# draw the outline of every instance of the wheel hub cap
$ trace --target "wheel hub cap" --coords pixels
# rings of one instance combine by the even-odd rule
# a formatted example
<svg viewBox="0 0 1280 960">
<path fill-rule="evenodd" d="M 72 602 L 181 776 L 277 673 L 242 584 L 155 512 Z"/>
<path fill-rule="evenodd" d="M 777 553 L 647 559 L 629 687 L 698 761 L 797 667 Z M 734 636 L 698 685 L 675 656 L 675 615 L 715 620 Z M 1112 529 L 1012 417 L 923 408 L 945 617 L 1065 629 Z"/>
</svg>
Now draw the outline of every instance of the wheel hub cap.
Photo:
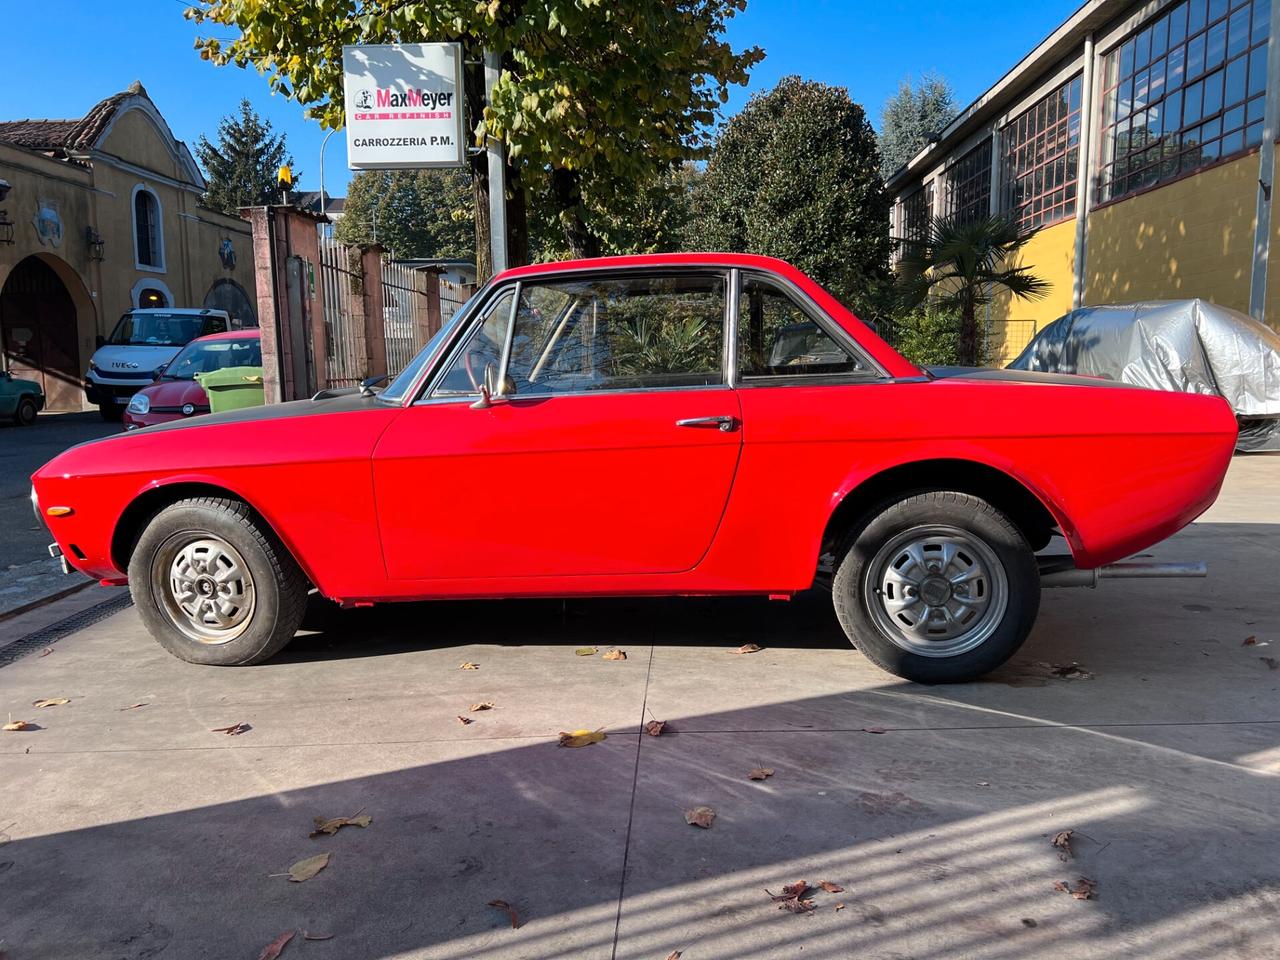
<svg viewBox="0 0 1280 960">
<path fill-rule="evenodd" d="M 1008 586 L 1004 568 L 992 549 L 976 534 L 953 527 L 940 525 L 911 528 L 888 541 L 869 563 L 863 588 L 870 616 L 888 639 L 903 649 L 922 656 L 947 657 L 965 653 L 983 643 L 998 628 L 1008 604 Z"/>
<path fill-rule="evenodd" d="M 243 558 L 230 544 L 218 537 L 206 534 L 196 537 L 189 534 L 170 540 L 158 553 L 158 560 L 167 567 L 167 589 L 163 598 L 163 609 L 175 626 L 191 639 L 208 644 L 226 643 L 241 635 L 251 622 L 256 600 L 253 579 Z"/>
</svg>

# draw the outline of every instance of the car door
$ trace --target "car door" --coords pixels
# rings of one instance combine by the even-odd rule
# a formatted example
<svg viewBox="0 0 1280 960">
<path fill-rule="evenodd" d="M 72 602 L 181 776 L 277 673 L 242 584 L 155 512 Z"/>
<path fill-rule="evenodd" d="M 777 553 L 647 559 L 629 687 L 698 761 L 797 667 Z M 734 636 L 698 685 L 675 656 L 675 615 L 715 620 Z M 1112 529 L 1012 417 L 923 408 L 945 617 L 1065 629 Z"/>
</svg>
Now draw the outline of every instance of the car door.
<svg viewBox="0 0 1280 960">
<path fill-rule="evenodd" d="M 732 484 L 741 446 L 740 409 L 724 375 L 727 277 L 722 272 L 554 273 L 497 290 L 418 400 L 392 423 L 375 450 L 373 467 L 380 529 L 388 574 L 392 580 L 439 580 L 630 576 L 687 571 L 697 565 L 715 536 Z M 504 395 L 480 399 L 487 372 L 490 383 L 505 385 Z"/>
</svg>

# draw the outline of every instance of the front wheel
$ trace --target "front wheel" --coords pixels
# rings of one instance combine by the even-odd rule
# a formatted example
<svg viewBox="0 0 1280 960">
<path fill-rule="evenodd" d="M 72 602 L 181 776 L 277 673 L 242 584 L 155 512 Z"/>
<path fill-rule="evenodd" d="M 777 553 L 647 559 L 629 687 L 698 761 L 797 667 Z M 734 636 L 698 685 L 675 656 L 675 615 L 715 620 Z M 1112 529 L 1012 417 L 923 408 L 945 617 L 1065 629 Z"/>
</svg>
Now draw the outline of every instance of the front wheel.
<svg viewBox="0 0 1280 960">
<path fill-rule="evenodd" d="M 260 663 L 282 650 L 297 630 L 306 607 L 307 580 L 289 553 L 241 501 L 217 498 L 195 498 L 179 501 L 159 512 L 145 528 L 129 560 L 128 571 L 131 593 L 142 620 L 155 639 L 172 654 L 188 662 L 228 666 Z"/>
<path fill-rule="evenodd" d="M 929 491 L 887 505 L 847 540 L 832 585 L 836 614 L 849 639 L 874 663 L 899 677 L 922 683 L 962 682 L 975 679 L 1003 664 L 1023 643 L 1035 622 L 1041 594 L 1035 556 L 1020 531 L 1002 512 L 978 497 L 951 491 Z"/>
</svg>

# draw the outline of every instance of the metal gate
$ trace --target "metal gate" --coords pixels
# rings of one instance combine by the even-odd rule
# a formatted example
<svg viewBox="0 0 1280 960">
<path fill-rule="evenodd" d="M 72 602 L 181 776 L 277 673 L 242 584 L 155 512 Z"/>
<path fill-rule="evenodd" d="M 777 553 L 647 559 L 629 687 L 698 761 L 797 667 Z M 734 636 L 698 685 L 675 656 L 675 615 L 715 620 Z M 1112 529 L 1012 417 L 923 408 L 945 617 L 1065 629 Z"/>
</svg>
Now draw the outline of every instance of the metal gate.
<svg viewBox="0 0 1280 960">
<path fill-rule="evenodd" d="M 434 273 L 414 269 L 407 265 L 385 261 L 382 264 L 382 290 L 384 334 L 388 374 L 393 377 L 402 371 L 434 332 L 429 321 L 428 304 L 428 284 L 438 282 Z"/>
<path fill-rule="evenodd" d="M 457 284 L 441 279 L 439 283 L 440 311 L 442 325 L 448 323 L 457 311 L 470 297 L 475 289 L 473 285 L 463 284 Z"/>
<path fill-rule="evenodd" d="M 368 373 L 364 365 L 362 344 L 363 330 L 357 330 L 351 310 L 353 296 L 361 296 L 361 274 L 351 269 L 352 248 L 330 237 L 320 236 L 318 240 L 320 256 L 320 278 L 323 290 L 327 382 L 330 387 L 358 386 Z"/>
</svg>

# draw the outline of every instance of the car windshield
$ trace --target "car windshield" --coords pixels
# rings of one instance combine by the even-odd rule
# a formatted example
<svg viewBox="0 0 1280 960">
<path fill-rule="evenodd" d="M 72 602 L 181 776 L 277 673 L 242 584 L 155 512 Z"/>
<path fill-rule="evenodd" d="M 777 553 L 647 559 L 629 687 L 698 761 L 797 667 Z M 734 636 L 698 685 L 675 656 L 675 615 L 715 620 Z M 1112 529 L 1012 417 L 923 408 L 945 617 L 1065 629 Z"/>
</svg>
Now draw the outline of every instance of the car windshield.
<svg viewBox="0 0 1280 960">
<path fill-rule="evenodd" d="M 387 387 L 378 394 L 379 400 L 397 404 L 403 401 L 406 391 L 410 389 L 422 371 L 438 351 L 442 344 L 446 342 L 477 300 L 478 294 L 475 294 L 459 307 L 452 318 L 438 330 Z"/>
<path fill-rule="evenodd" d="M 206 373 L 228 367 L 261 366 L 260 339 L 255 338 L 196 341 L 189 344 L 166 366 L 161 374 L 161 379 L 172 380 L 192 380 L 197 373 Z"/>
<path fill-rule="evenodd" d="M 201 334 L 205 318 L 201 315 L 157 313 L 127 313 L 121 319 L 107 342 L 112 345 L 167 346 L 183 346 Z"/>
</svg>

